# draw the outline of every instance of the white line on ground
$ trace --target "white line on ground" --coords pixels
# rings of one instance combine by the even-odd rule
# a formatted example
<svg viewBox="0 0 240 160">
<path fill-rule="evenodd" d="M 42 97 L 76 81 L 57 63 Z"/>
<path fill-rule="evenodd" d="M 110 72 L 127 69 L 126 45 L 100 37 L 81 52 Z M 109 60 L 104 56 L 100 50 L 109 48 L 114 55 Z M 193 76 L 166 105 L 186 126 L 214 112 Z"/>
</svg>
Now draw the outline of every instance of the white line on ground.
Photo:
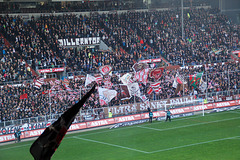
<svg viewBox="0 0 240 160">
<path fill-rule="evenodd" d="M 25 147 L 26 146 L 30 146 L 32 144 L 23 144 L 25 145 L 14 146 L 5 148 L 1 148 L 0 151 L 5 150 L 17 148 Z"/>
<path fill-rule="evenodd" d="M 193 146 L 197 145 L 204 144 L 208 143 L 221 141 L 231 139 L 239 138 L 240 136 L 234 136 L 236 137 L 231 137 L 219 139 L 213 140 L 202 142 L 190 144 L 186 145 L 180 146 L 169 148 L 164 149 L 160 150 L 153 151 L 151 152 L 147 152 L 150 153 L 155 153 L 165 151 L 176 149 L 187 147 Z"/>
<path fill-rule="evenodd" d="M 207 141 L 196 143 L 180 146 L 168 148 L 154 151 L 150 152 L 140 150 L 127 147 L 122 146 L 109 143 L 107 143 L 99 141 L 88 139 L 74 136 L 72 137 L 78 139 L 92 142 L 102 144 L 116 147 L 125 149 L 134 151 L 144 153 L 149 154 L 165 151 L 176 149 L 188 147 L 193 146 L 204 144 L 215 142 L 226 140 L 232 139 L 236 139 L 240 138 L 240 136 L 230 137 L 219 139 Z"/>
<path fill-rule="evenodd" d="M 120 128 L 108 130 L 97 132 L 85 134 L 79 135 L 80 136 L 85 136 L 92 135 L 100 133 L 103 133 L 115 131 L 127 129 L 129 129 L 129 127 L 123 127 L 121 128 Z M 196 116 L 192 117 L 187 117 L 174 120 L 175 121 L 187 120 L 190 119 L 199 118 L 199 116 Z M 160 122 L 158 122 L 157 123 L 145 124 L 140 125 L 142 126 L 157 125 L 159 125 Z M 208 115 L 204 115 L 207 116 L 213 116 L 217 114 L 210 114 Z M 221 114 L 225 114 L 228 112 L 220 112 L 222 113 L 218 113 Z M 131 128 L 134 128 L 139 126 L 131 126 Z"/>
<path fill-rule="evenodd" d="M 194 126 L 205 124 L 207 124 L 221 122 L 229 120 L 240 119 L 240 117 L 234 117 L 236 118 L 224 119 L 215 121 L 205 122 L 192 124 L 188 125 L 175 127 L 163 129 L 152 128 L 150 127 L 138 126 L 136 127 L 150 129 L 152 130 L 163 131 L 174 129 L 177 129 L 182 128 Z"/>
<path fill-rule="evenodd" d="M 29 146 L 33 143 L 27 143 L 29 144 L 24 144 L 16 146 L 9 147 L 5 148 L 1 148 L 0 151 L 5 150 L 17 148 L 28 146 Z M 67 138 L 63 138 L 66 139 L 73 138 L 71 137 L 65 137 Z"/>
<path fill-rule="evenodd" d="M 116 129 L 108 130 L 97 132 L 85 134 L 79 135 L 80 136 L 85 136 L 97 134 L 104 133 L 108 132 L 121 130 L 125 129 L 129 129 L 129 127 L 125 127 Z M 29 146 L 32 144 L 23 144 L 25 145 L 13 146 L 14 147 L 1 148 L 0 151 L 3 150 L 5 150 L 10 149 L 23 147 L 29 145 Z M 199 118 L 199 116 L 196 116 L 192 117 L 187 117 L 174 120 L 175 121 L 186 120 L 188 119 Z M 216 115 L 221 114 L 225 114 L 230 112 L 221 112 Z M 207 116 L 214 116 L 217 114 L 210 114 L 208 115 L 204 115 Z M 160 122 L 158 123 L 154 123 L 150 125 L 156 125 L 160 123 Z M 143 126 L 147 126 L 151 124 L 144 124 L 146 125 L 141 125 Z M 139 126 L 131 126 L 131 128 L 137 127 Z M 67 137 L 63 139 L 71 138 L 73 137 Z M 31 140 L 33 139 L 29 139 L 29 141 Z M 72 133 L 74 132 L 69 132 Z M 35 137 L 34 139 L 36 139 Z"/>
<path fill-rule="evenodd" d="M 150 153 L 148 152 L 136 149 L 131 148 L 118 145 L 104 142 L 93 140 L 79 137 L 73 136 L 73 138 L 80 139 L 81 140 L 88 141 L 101 144 L 112 146 L 125 149 L 134 151 L 144 153 Z"/>
</svg>

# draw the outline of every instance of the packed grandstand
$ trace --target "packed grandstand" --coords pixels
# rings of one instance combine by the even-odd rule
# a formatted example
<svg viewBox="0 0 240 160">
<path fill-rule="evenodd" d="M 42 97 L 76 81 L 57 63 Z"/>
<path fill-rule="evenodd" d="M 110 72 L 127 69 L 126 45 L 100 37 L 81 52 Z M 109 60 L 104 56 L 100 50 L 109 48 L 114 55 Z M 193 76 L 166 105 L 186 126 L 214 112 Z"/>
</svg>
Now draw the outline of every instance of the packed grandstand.
<svg viewBox="0 0 240 160">
<path fill-rule="evenodd" d="M 0 82 L 1 86 L 0 111 L 0 127 L 6 126 L 16 120 L 16 126 L 25 122 L 19 120 L 26 119 L 29 123 L 38 121 L 33 117 L 43 117 L 47 115 L 59 115 L 79 100 L 93 84 L 93 80 L 98 83 L 98 90 L 84 106 L 82 111 L 86 117 L 88 112 L 94 118 L 104 118 L 108 115 L 102 111 L 104 107 L 117 106 L 125 104 L 148 103 L 152 101 L 169 99 L 179 97 L 190 97 L 206 99 L 210 102 L 219 101 L 219 96 L 225 97 L 239 94 L 240 78 L 238 55 L 234 54 L 240 47 L 240 26 L 234 23 L 218 9 L 207 6 L 186 8 L 184 12 L 184 37 L 182 37 L 181 19 L 181 9 L 130 10 L 126 11 L 79 13 L 45 14 L 33 15 L 27 20 L 23 17 L 16 15 L 0 15 Z M 87 45 L 94 42 L 98 36 L 105 47 L 99 47 L 100 42 L 95 45 Z M 52 70 L 63 69 L 60 71 Z M 58 117 L 49 117 L 53 119 Z"/>
</svg>

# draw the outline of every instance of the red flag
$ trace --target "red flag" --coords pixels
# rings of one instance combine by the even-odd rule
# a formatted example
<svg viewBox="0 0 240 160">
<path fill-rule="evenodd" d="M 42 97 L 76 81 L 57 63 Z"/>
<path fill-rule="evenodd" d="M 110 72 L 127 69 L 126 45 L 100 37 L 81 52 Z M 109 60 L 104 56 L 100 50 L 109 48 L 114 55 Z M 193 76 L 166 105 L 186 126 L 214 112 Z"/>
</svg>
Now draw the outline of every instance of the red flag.
<svg viewBox="0 0 240 160">
<path fill-rule="evenodd" d="M 28 98 L 28 94 L 26 93 L 21 95 L 20 94 L 20 99 L 27 99 Z"/>
<path fill-rule="evenodd" d="M 162 67 L 154 69 L 150 72 L 149 77 L 150 75 L 150 77 L 155 79 L 155 81 L 159 80 L 161 77 L 163 73 L 164 68 Z"/>
<path fill-rule="evenodd" d="M 177 77 L 177 81 L 179 84 L 183 84 L 183 83 L 179 77 Z"/>
<path fill-rule="evenodd" d="M 150 87 L 147 92 L 149 95 L 153 92 L 153 89 Z"/>
</svg>

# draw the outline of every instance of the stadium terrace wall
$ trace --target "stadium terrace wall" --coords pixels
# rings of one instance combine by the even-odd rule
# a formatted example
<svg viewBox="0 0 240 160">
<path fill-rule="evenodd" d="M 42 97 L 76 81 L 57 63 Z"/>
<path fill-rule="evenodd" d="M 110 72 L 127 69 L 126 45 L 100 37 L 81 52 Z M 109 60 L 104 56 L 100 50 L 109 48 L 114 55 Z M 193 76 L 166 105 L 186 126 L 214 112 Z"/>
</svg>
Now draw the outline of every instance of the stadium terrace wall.
<svg viewBox="0 0 240 160">
<path fill-rule="evenodd" d="M 104 126 L 119 123 L 132 121 L 144 119 L 148 119 L 149 117 L 148 112 L 147 112 L 145 113 L 144 113 L 132 115 L 117 117 L 93 121 L 78 123 L 72 124 L 68 130 L 69 131 L 76 131 L 78 130 L 91 128 Z M 184 107 L 180 108 L 171 109 L 172 114 L 175 115 L 186 113 L 189 113 L 198 111 L 214 109 L 219 108 L 236 106 L 240 105 L 240 100 L 232 100 L 230 101 L 226 101 L 201 105 L 191 106 Z M 38 136 L 42 134 L 45 129 L 46 128 L 42 128 L 42 129 L 23 131 L 21 135 L 21 139 L 25 139 Z M 12 134 L 0 135 L 0 143 L 12 141 L 16 140 L 15 139 L 13 132 Z M 166 113 L 165 111 L 157 111 L 153 112 L 153 117 L 164 117 Z"/>
</svg>

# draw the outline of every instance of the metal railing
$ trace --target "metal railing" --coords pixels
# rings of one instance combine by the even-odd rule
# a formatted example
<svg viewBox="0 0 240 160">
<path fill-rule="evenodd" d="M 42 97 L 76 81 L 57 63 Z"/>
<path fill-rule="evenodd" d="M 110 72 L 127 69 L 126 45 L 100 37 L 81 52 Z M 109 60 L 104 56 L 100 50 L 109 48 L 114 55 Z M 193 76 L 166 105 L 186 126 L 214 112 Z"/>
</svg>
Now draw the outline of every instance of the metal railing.
<svg viewBox="0 0 240 160">
<path fill-rule="evenodd" d="M 58 113 L 60 114 L 54 114 L 42 116 L 27 118 L 15 120 L 7 121 L 0 122 L 0 127 L 12 126 L 16 126 L 25 124 L 26 123 L 30 124 L 33 123 L 46 122 L 50 122 L 57 119 L 61 116 L 62 113 Z M 92 108 L 94 109 L 89 109 L 81 110 L 77 116 L 76 117 L 74 122 L 77 123 L 82 122 L 88 120 L 83 117 L 90 115 L 92 116 L 92 120 L 107 118 L 108 115 L 105 115 L 104 112 L 104 108 Z M 212 96 L 221 96 L 238 95 L 240 94 L 240 89 L 236 90 L 224 91 L 207 93 L 207 97 L 210 98 L 212 98 Z M 197 105 L 200 103 L 194 103 L 196 102 L 189 104 L 184 104 L 177 107 L 185 107 L 191 105 Z M 198 96 L 198 100 L 205 98 L 206 94 L 199 94 Z M 128 114 L 133 114 L 138 113 L 136 112 L 134 113 L 130 113 Z M 154 101 L 155 100 L 151 100 L 150 102 Z M 237 99 L 240 99 L 239 97 L 239 95 Z M 120 116 L 119 114 L 118 116 Z"/>
<path fill-rule="evenodd" d="M 43 69 L 56 68 L 61 68 L 65 66 L 62 64 L 58 64 L 60 65 L 53 65 L 55 66 L 50 65 L 46 66 L 36 66 L 36 70 Z"/>
<path fill-rule="evenodd" d="M 33 81 L 33 79 L 29 79 L 27 80 L 23 80 L 15 81 L 1 82 L 0 81 L 0 85 L 14 85 L 26 83 L 32 83 Z"/>
</svg>

